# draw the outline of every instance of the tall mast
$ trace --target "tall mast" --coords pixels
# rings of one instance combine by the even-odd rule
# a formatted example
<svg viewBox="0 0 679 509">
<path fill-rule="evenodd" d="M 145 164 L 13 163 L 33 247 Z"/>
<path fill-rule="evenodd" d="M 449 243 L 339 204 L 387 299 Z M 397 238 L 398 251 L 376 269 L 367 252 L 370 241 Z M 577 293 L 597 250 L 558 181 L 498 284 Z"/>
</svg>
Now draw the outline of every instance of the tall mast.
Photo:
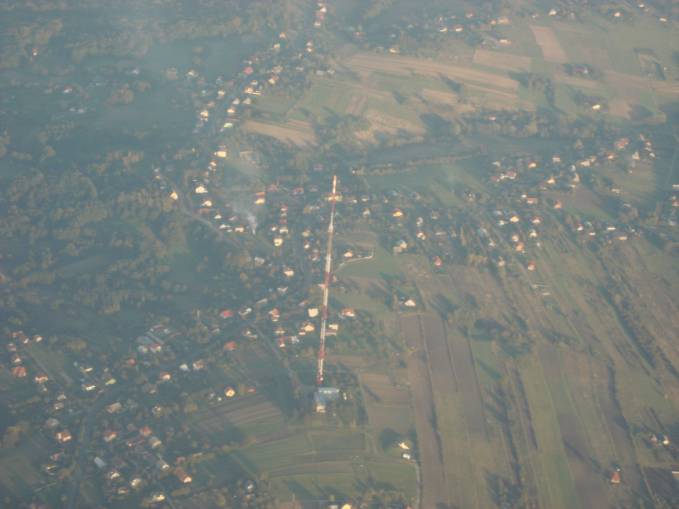
<svg viewBox="0 0 679 509">
<path fill-rule="evenodd" d="M 332 259 L 332 252 L 334 228 L 334 219 L 336 204 L 338 197 L 336 192 L 337 180 L 337 176 L 333 174 L 332 191 L 328 199 L 331 203 L 331 210 L 328 228 L 327 246 L 326 250 L 324 276 L 323 289 L 323 298 L 321 315 L 320 338 L 320 343 L 317 364 L 317 373 L 316 382 L 318 386 L 322 385 L 324 377 L 325 344 L 328 310 L 329 288 L 331 279 Z"/>
</svg>

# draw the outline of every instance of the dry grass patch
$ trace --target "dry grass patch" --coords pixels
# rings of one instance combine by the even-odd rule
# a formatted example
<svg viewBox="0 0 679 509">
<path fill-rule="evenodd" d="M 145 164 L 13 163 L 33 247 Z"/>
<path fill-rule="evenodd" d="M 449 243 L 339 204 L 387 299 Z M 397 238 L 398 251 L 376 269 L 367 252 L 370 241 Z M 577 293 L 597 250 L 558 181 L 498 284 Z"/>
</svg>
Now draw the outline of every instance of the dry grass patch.
<svg viewBox="0 0 679 509">
<path fill-rule="evenodd" d="M 222 432 L 225 428 L 225 424 L 241 427 L 257 422 L 283 418 L 282 412 L 260 394 L 255 396 L 242 397 L 232 400 L 228 400 L 218 406 L 210 407 L 197 412 L 191 416 L 190 420 L 195 428 L 208 435 Z"/>
<path fill-rule="evenodd" d="M 429 89 L 423 89 L 420 93 L 421 97 L 428 102 L 440 104 L 450 106 L 456 106 L 460 103 L 458 97 L 455 93 L 451 92 L 442 91 Z"/>
<path fill-rule="evenodd" d="M 371 397 L 378 400 L 379 403 L 387 405 L 408 405 L 410 398 L 409 393 L 407 389 L 394 386 L 387 375 L 371 373 L 365 373 L 360 376 L 361 382 Z"/>
<path fill-rule="evenodd" d="M 540 47 L 545 60 L 558 63 L 564 63 L 568 62 L 568 57 L 561 45 L 553 30 L 548 27 L 532 25 L 530 27 L 536 41 Z"/>
<path fill-rule="evenodd" d="M 345 111 L 345 113 L 349 115 L 360 116 L 364 109 L 367 99 L 367 95 L 352 95 L 351 99 Z"/>
<path fill-rule="evenodd" d="M 382 72 L 397 75 L 404 75 L 419 74 L 427 76 L 445 77 L 449 79 L 456 80 L 466 83 L 470 82 L 499 89 L 514 91 L 518 90 L 518 83 L 514 80 L 505 75 L 492 73 L 458 65 L 425 59 L 388 55 L 380 55 L 364 53 L 358 53 L 347 60 L 347 66 L 362 75 L 367 75 L 377 72 Z"/>
<path fill-rule="evenodd" d="M 555 82 L 565 84 L 590 91 L 599 89 L 600 83 L 596 81 L 580 78 L 574 76 L 570 76 L 564 73 L 557 73 L 555 76 Z"/>
<path fill-rule="evenodd" d="M 361 83 L 347 81 L 324 79 L 317 82 L 325 87 L 337 89 L 342 92 L 349 91 L 359 96 L 364 96 L 367 98 L 383 101 L 394 101 L 393 95 L 390 92 L 379 89 L 376 84 L 371 83 L 370 80 L 361 81 Z"/>
<path fill-rule="evenodd" d="M 605 72 L 605 78 L 608 84 L 612 86 L 619 94 L 628 96 L 628 98 L 633 99 L 640 93 L 650 90 L 654 91 L 655 93 L 675 98 L 679 98 L 679 84 L 669 81 L 661 81 L 653 80 L 643 77 L 609 70 Z"/>
<path fill-rule="evenodd" d="M 486 66 L 505 70 L 518 72 L 523 71 L 529 71 L 531 66 L 531 58 L 526 56 L 516 55 L 505 53 L 486 50 L 478 49 L 474 53 L 473 62 L 474 64 Z"/>
<path fill-rule="evenodd" d="M 288 121 L 285 125 L 253 120 L 248 120 L 243 125 L 244 129 L 249 132 L 272 137 L 291 145 L 303 146 L 314 145 L 316 142 L 316 136 L 310 124 L 302 121 Z"/>
<path fill-rule="evenodd" d="M 612 116 L 621 117 L 619 118 L 629 119 L 630 115 L 631 107 L 629 103 L 625 100 L 620 98 L 618 98 L 611 101 L 609 105 L 609 111 Z"/>
<path fill-rule="evenodd" d="M 371 364 L 370 360 L 364 356 L 352 355 L 337 355 L 333 354 L 331 359 L 333 364 L 341 364 L 351 369 L 363 369 L 369 367 Z"/>
<path fill-rule="evenodd" d="M 381 131 L 392 132 L 396 132 L 400 130 L 409 131 L 418 134 L 422 134 L 425 132 L 424 128 L 420 125 L 398 117 L 384 113 L 375 109 L 370 109 L 365 113 L 365 118 L 376 128 Z"/>
<path fill-rule="evenodd" d="M 396 135 L 404 131 L 420 136 L 425 133 L 425 129 L 421 124 L 417 124 L 398 117 L 396 117 L 374 109 L 368 109 L 363 117 L 370 123 L 370 128 L 363 131 L 356 131 L 355 136 L 362 141 L 372 142 L 376 141 L 376 137 L 380 132 L 389 135 Z"/>
</svg>

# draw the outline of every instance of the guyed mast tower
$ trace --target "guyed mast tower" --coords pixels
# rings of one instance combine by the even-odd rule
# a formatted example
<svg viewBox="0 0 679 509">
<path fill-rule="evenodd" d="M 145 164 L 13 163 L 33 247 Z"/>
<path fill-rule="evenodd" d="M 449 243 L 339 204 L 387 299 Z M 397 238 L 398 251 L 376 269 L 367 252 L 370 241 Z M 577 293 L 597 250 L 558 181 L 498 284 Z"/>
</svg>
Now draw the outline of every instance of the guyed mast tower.
<svg viewBox="0 0 679 509">
<path fill-rule="evenodd" d="M 333 240 L 334 230 L 334 219 L 336 207 L 336 203 L 342 198 L 337 192 L 337 176 L 333 174 L 332 187 L 332 192 L 327 198 L 331 205 L 330 219 L 328 224 L 323 286 L 323 294 L 321 314 L 320 337 L 320 342 L 318 354 L 317 365 L 316 383 L 319 387 L 323 384 L 324 378 L 324 370 L 325 350 L 326 334 L 328 311 L 329 289 L 331 281 Z"/>
</svg>

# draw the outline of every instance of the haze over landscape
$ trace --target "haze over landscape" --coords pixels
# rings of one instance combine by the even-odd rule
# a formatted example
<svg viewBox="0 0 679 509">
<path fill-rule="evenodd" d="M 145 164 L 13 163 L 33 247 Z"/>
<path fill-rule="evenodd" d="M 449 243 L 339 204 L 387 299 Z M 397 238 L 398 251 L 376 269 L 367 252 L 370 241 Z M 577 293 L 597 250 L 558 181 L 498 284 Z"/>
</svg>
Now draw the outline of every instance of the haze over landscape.
<svg viewBox="0 0 679 509">
<path fill-rule="evenodd" d="M 0 507 L 21 509 L 100 508 L 468 509 L 671 508 L 679 505 L 679 4 L 672 0 L 77 0 L 0 0 Z"/>
</svg>

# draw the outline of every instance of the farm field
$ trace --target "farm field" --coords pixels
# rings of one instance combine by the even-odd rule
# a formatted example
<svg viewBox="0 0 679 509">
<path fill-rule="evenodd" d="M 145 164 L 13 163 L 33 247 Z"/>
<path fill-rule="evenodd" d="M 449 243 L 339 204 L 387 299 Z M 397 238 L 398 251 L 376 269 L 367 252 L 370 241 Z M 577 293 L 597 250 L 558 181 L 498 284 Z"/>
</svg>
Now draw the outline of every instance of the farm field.
<svg viewBox="0 0 679 509">
<path fill-rule="evenodd" d="M 378 455 L 371 453 L 363 433 L 332 429 L 319 429 L 311 432 L 297 432 L 288 437 L 253 445 L 238 453 L 239 462 L 254 474 L 261 470 L 267 472 L 282 499 L 285 499 L 293 495 L 299 498 L 319 498 L 334 494 L 339 496 L 350 497 L 356 495 L 356 483 L 364 482 L 368 476 L 380 477 L 386 482 L 393 483 L 398 480 L 390 480 L 383 474 L 390 471 L 397 472 L 409 493 L 415 493 L 415 473 L 413 465 L 401 460 Z M 374 463 L 365 463 L 372 458 Z"/>
<path fill-rule="evenodd" d="M 476 2 L 469 0 L 252 0 L 236 2 L 127 2 L 124 9 L 103 3 L 4 1 L 0 75 L 0 504 L 1 508 L 305 509 L 663 509 L 679 506 L 679 11 L 672 1 Z"/>
<path fill-rule="evenodd" d="M 416 432 L 418 439 L 418 450 L 422 474 L 422 488 L 423 492 L 422 505 L 434 507 L 439 504 L 450 504 L 447 471 L 445 467 L 445 459 L 442 453 L 440 439 L 434 418 L 436 414 L 434 395 L 427 364 L 427 358 L 422 339 L 420 319 L 416 314 L 408 317 L 400 317 L 400 326 L 406 344 L 410 351 L 407 361 L 408 378 L 413 399 Z"/>
<path fill-rule="evenodd" d="M 364 119 L 369 127 L 354 134 L 358 143 L 375 143 L 381 137 L 399 137 L 406 133 L 413 139 L 420 139 L 424 133 L 420 115 L 432 113 L 451 118 L 485 109 L 531 111 L 547 105 L 542 95 L 526 88 L 519 77 L 531 73 L 552 80 L 556 92 L 553 106 L 569 114 L 591 114 L 589 108 L 576 105 L 573 98 L 578 94 L 590 95 L 606 102 L 608 115 L 615 119 L 630 119 L 644 112 L 660 120 L 664 117 L 663 106 L 679 96 L 679 88 L 672 79 L 660 80 L 644 74 L 644 62 L 649 61 L 656 65 L 665 65 L 669 74 L 675 71 L 666 65 L 671 59 L 671 43 L 659 34 L 653 34 L 654 57 L 640 57 L 638 48 L 643 47 L 639 33 L 653 30 L 644 23 L 634 29 L 618 24 L 592 25 L 591 31 L 569 22 L 513 24 L 501 28 L 517 42 L 507 49 L 476 49 L 469 58 L 416 58 L 412 56 L 351 51 L 335 62 L 333 76 L 315 77 L 300 99 L 284 110 L 265 101 L 258 106 L 263 115 L 276 117 L 283 123 L 267 124 L 252 121 L 246 126 L 249 130 L 297 145 L 314 143 L 314 139 L 304 126 L 311 118 L 325 123 L 332 116 L 349 115 Z M 589 64 L 597 71 L 595 76 L 580 77 L 564 73 L 564 64 Z M 451 83 L 458 84 L 454 91 Z"/>
<path fill-rule="evenodd" d="M 670 406 L 652 397 L 654 382 L 645 369 L 634 372 L 619 355 L 636 355 L 617 316 L 584 280 L 604 277 L 605 267 L 586 260 L 565 237 L 554 242 L 546 241 L 537 257 L 538 273 L 517 279 L 499 279 L 475 270 L 449 268 L 445 275 L 429 273 L 416 258 L 394 257 L 398 268 L 418 286 L 426 307 L 435 307 L 438 297 L 443 295 L 463 310 L 471 298 L 478 307 L 468 315 L 457 311 L 444 322 L 432 311 L 402 314 L 397 321 L 408 350 L 408 377 L 413 403 L 425 497 L 430 496 L 429 502 L 486 506 L 496 495 L 484 473 L 491 472 L 500 479 L 516 480 L 512 464 L 521 463 L 524 498 L 549 507 L 576 507 L 594 501 L 600 506 L 618 503 L 626 497 L 649 498 L 648 488 L 638 464 L 645 455 L 630 429 L 651 425 L 647 420 L 645 407 L 630 391 L 648 386 L 650 400 L 663 421 L 672 422 L 676 417 L 664 413 Z M 514 359 L 518 355 L 492 341 L 468 335 L 459 322 L 467 323 L 483 309 L 485 316 L 509 324 L 519 315 L 530 337 L 539 343 L 531 355 Z M 652 323 L 658 323 L 657 338 L 675 329 L 670 310 L 659 310 Z M 630 196 L 642 196 L 653 191 L 643 174 L 628 183 Z M 636 257 L 635 262 L 622 264 L 647 275 L 636 282 L 641 293 L 654 269 Z M 608 480 L 614 467 L 626 472 L 625 488 L 612 490 Z M 531 278 L 550 289 L 551 297 L 541 297 L 530 285 Z M 566 267 L 583 278 L 566 278 L 555 267 Z M 626 245 L 615 257 L 635 256 L 636 247 L 630 251 Z M 369 382 L 379 388 L 378 376 L 361 375 Z M 406 172 L 391 181 L 392 188 L 408 177 Z M 662 346 L 668 356 L 676 355 L 673 345 Z M 625 377 L 615 376 L 618 368 L 629 374 Z M 377 402 L 379 389 L 372 391 Z"/>
<path fill-rule="evenodd" d="M 300 121 L 290 121 L 283 124 L 250 120 L 244 124 L 244 129 L 251 132 L 275 138 L 284 143 L 301 146 L 315 143 L 315 136 L 308 123 Z"/>
</svg>

